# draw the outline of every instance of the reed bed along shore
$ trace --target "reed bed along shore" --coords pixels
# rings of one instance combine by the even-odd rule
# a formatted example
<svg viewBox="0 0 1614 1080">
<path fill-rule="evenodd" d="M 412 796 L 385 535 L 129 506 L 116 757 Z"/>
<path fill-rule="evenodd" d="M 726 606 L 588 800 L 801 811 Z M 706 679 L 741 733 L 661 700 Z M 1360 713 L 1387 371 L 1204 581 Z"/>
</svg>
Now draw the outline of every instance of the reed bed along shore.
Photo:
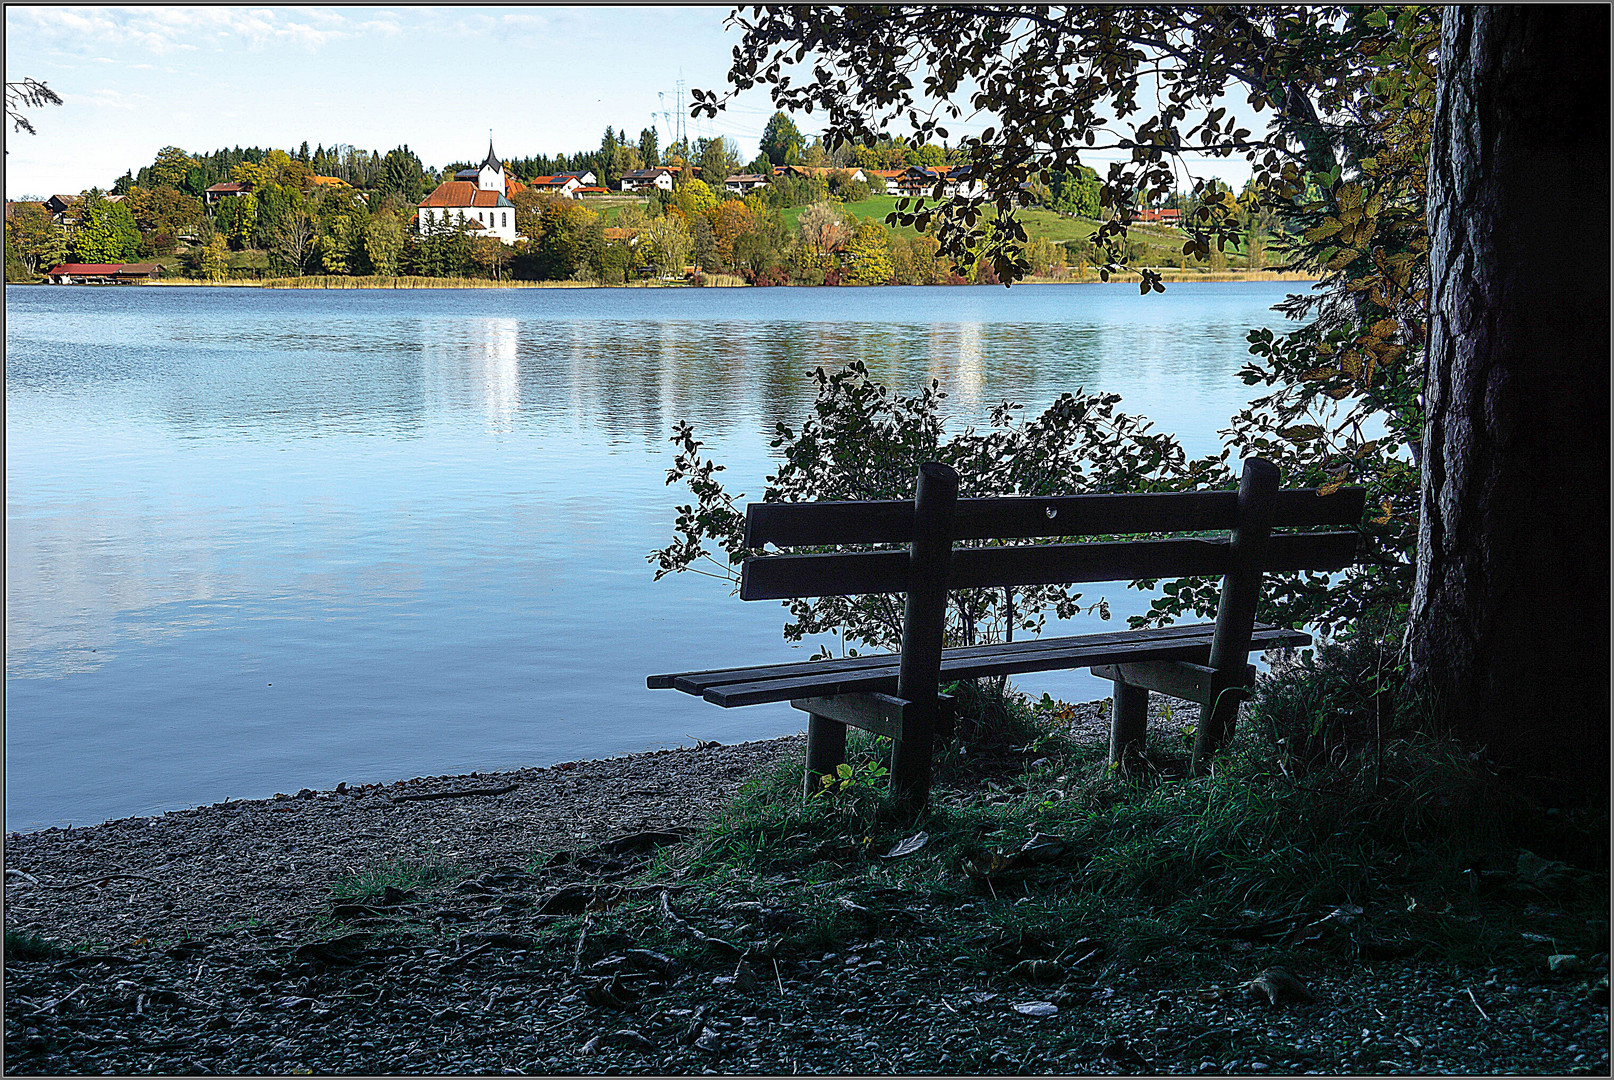
<svg viewBox="0 0 1614 1080">
<path fill-rule="evenodd" d="M 164 286 L 250 287 L 280 289 L 489 289 L 682 288 L 697 287 L 689 281 L 638 281 L 609 286 L 587 281 L 539 281 L 409 276 L 390 277 L 368 276 L 311 275 L 257 280 L 231 280 L 216 282 L 177 278 L 152 281 L 144 284 Z M 1160 271 L 1163 281 L 1174 282 L 1312 281 L 1315 275 L 1283 271 L 1187 271 L 1165 268 Z M 1061 278 L 1030 277 L 1020 283 L 1046 285 L 1100 283 L 1097 271 L 1089 270 Z M 703 285 L 710 288 L 747 287 L 745 280 L 737 275 L 706 275 Z M 1119 273 L 1111 276 L 1111 283 L 1136 283 L 1142 279 L 1136 273 Z"/>
<path fill-rule="evenodd" d="M 260 283 L 261 287 L 288 289 L 417 289 L 512 288 L 649 288 L 690 287 L 692 283 L 683 281 L 638 281 L 609 286 L 587 281 L 539 281 L 403 276 L 389 278 L 372 276 L 305 276 L 267 279 Z M 732 287 L 745 285 L 744 279 L 731 275 L 710 275 L 704 280 L 705 287 Z"/>
</svg>

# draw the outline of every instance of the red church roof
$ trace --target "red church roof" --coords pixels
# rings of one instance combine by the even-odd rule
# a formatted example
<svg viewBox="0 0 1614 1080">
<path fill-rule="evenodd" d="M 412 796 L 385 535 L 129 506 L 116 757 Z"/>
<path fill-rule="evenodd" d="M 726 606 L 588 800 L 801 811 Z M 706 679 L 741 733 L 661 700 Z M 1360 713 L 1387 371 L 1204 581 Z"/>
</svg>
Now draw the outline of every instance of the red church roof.
<svg viewBox="0 0 1614 1080">
<path fill-rule="evenodd" d="M 418 205 L 425 207 L 466 208 L 477 207 L 494 207 L 510 205 L 500 192 L 480 190 L 475 183 L 467 181 L 448 181 L 441 184 Z"/>
</svg>

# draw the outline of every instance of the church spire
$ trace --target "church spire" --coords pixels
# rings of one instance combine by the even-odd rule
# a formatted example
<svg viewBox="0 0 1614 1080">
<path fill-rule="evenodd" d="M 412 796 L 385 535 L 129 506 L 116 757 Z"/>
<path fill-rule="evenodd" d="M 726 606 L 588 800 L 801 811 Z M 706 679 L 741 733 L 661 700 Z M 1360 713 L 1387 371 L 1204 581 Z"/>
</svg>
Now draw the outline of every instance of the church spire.
<svg viewBox="0 0 1614 1080">
<path fill-rule="evenodd" d="M 490 140 L 488 153 L 483 165 L 498 170 L 502 168 L 502 164 L 495 153 L 490 133 Z"/>
</svg>

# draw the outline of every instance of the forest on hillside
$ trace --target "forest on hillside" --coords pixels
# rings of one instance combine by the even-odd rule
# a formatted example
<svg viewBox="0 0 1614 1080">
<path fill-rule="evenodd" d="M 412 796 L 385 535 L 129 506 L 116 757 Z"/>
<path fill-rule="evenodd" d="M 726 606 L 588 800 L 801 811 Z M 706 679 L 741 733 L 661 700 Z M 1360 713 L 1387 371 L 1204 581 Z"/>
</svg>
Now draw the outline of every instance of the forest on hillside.
<svg viewBox="0 0 1614 1080">
<path fill-rule="evenodd" d="M 769 123 L 750 162 L 726 136 L 660 147 L 655 129 L 645 128 L 636 140 L 608 126 L 597 150 L 505 159 L 517 235 L 514 245 L 481 235 L 464 219 L 420 227 L 415 210 L 421 200 L 470 161 L 430 168 L 405 144 L 383 153 L 342 144 L 292 150 L 234 147 L 194 155 L 172 145 L 159 150 L 151 163 L 126 172 L 109 187 L 81 192 L 54 215 L 44 204 L 24 202 L 7 207 L 6 281 L 31 282 L 59 263 L 159 262 L 165 275 L 212 281 L 305 276 L 475 278 L 618 283 L 731 274 L 757 285 L 997 283 L 987 261 L 943 257 L 933 235 L 887 223 L 897 201 L 876 171 L 964 164 L 957 149 L 896 138 L 832 147 L 805 137 L 782 112 Z M 1101 216 L 1098 175 L 1081 166 L 1026 188 L 1028 236 L 1020 249 L 1034 276 L 1057 278 L 1107 260 L 1093 239 Z M 1234 251 L 1184 257 L 1180 236 L 1169 230 L 1135 229 L 1115 254 L 1131 262 L 1217 270 L 1268 268 L 1282 225 L 1245 196 L 1246 236 Z M 592 174 L 611 195 L 572 200 L 525 186 L 534 179 L 568 171 Z M 674 167 L 673 188 L 639 195 L 616 194 L 624 172 L 661 166 Z M 727 179 L 743 172 L 772 178 L 743 196 L 727 189 Z M 207 188 L 229 180 L 249 190 L 208 203 Z M 1194 198 L 1173 192 L 1160 206 L 1193 213 Z M 782 165 L 806 165 L 800 174 L 772 175 Z"/>
</svg>

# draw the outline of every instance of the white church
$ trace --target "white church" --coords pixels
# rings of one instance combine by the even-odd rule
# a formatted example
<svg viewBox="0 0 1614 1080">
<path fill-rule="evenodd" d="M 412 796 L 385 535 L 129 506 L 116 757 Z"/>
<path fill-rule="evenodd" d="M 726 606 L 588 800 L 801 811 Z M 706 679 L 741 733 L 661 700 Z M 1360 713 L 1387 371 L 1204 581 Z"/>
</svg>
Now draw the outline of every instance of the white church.
<svg viewBox="0 0 1614 1080">
<path fill-rule="evenodd" d="M 516 238 L 514 208 L 506 196 L 506 179 L 502 162 L 496 157 L 491 141 L 487 157 L 478 168 L 457 173 L 455 179 L 443 182 L 419 204 L 419 223 L 422 233 L 435 225 L 452 225 L 462 214 L 474 235 L 493 236 L 507 244 L 513 244 Z"/>
</svg>

